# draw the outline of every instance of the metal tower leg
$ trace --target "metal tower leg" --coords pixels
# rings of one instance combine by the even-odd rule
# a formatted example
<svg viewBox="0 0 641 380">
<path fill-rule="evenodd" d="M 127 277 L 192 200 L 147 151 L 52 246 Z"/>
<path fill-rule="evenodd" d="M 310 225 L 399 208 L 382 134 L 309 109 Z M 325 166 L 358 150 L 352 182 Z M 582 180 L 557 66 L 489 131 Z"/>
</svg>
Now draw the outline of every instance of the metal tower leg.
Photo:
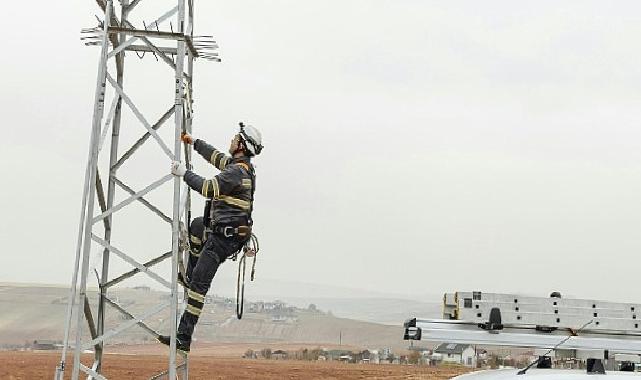
<svg viewBox="0 0 641 380">
<path fill-rule="evenodd" d="M 84 305 L 86 294 L 86 287 L 90 256 L 91 242 L 90 238 L 95 197 L 95 176 L 97 168 L 98 152 L 98 137 L 100 134 L 101 123 L 104 111 L 105 88 L 106 84 L 108 43 L 108 30 L 113 9 L 113 5 L 112 0 L 108 0 L 106 4 L 105 15 L 105 19 L 103 23 L 103 39 L 94 100 L 94 107 L 91 138 L 90 144 L 89 175 L 88 186 L 85 190 L 88 194 L 86 217 L 84 219 L 83 247 L 82 249 L 83 255 L 80 281 L 79 299 L 75 306 L 75 314 L 77 319 L 76 326 L 76 333 L 74 349 L 74 364 L 72 374 L 72 379 L 77 380 L 81 364 L 80 361 L 81 330 L 83 313 L 80 312 L 80 305 Z"/>
<path fill-rule="evenodd" d="M 62 352 L 61 359 L 56 371 L 56 380 L 62 380 L 65 368 L 66 354 L 69 343 L 69 339 L 72 316 L 72 310 L 75 309 L 75 313 L 78 314 L 76 299 L 77 284 L 80 261 L 81 248 L 84 235 L 84 230 L 85 220 L 91 219 L 91 213 L 87 213 L 87 204 L 93 204 L 93 193 L 91 190 L 97 157 L 96 142 L 99 134 L 100 124 L 96 123 L 97 115 L 101 112 L 104 101 L 104 94 L 106 67 L 107 45 L 107 36 L 108 22 L 104 22 L 103 29 L 102 47 L 99 65 L 97 82 L 94 100 L 94 115 L 90 140 L 89 156 L 85 173 L 85 177 L 77 244 L 72 281 L 69 294 L 64 333 L 64 344 Z M 109 0 L 105 12 L 105 20 L 110 19 L 111 6 L 113 1 Z M 83 266 L 86 259 L 85 254 L 83 256 Z M 82 281 L 86 280 L 86 273 Z M 76 377 L 78 372 L 74 372 Z M 90 202 L 87 198 L 91 198 Z"/>
<path fill-rule="evenodd" d="M 171 319 L 172 323 L 170 348 L 169 367 L 169 379 L 176 379 L 176 330 L 178 318 L 177 285 L 177 279 L 178 257 L 179 236 L 180 204 L 180 190 L 181 182 L 179 177 L 174 177 L 174 184 L 172 236 L 172 274 L 171 297 Z M 178 41 L 175 69 L 175 129 L 174 160 L 180 161 L 181 143 L 180 135 L 183 130 L 183 96 L 184 92 L 183 77 L 183 72 L 185 53 L 185 41 Z M 178 0 L 178 9 L 177 22 L 180 34 L 184 34 L 185 14 L 185 4 L 184 0 Z"/>
<path fill-rule="evenodd" d="M 112 209 L 115 195 L 115 181 L 117 168 L 113 168 L 117 161 L 119 137 L 122 115 L 122 100 L 120 96 L 116 96 L 114 99 L 113 117 L 111 127 L 112 132 L 109 165 L 109 173 L 106 205 L 105 209 Z M 109 272 L 109 266 L 110 252 L 106 247 L 103 251 L 102 270 L 99 280 L 99 287 L 100 291 L 98 304 L 97 323 L 97 336 L 104 334 L 107 290 L 109 290 L 104 285 L 108 278 Z M 124 67 L 125 55 L 123 50 L 116 57 L 117 84 L 122 88 L 124 80 Z M 101 342 L 96 350 L 94 367 L 100 374 L 102 367 L 102 362 L 104 347 L 104 342 Z M 105 224 L 104 239 L 107 243 L 111 243 L 111 236 L 113 225 L 113 219 L 111 215 L 105 219 Z M 122 7 L 121 12 L 121 21 L 126 22 L 129 11 L 128 6 L 129 0 L 121 0 Z M 118 46 L 125 41 L 126 36 L 122 33 L 117 36 Z M 106 133 L 108 126 L 108 122 L 104 129 Z"/>
</svg>

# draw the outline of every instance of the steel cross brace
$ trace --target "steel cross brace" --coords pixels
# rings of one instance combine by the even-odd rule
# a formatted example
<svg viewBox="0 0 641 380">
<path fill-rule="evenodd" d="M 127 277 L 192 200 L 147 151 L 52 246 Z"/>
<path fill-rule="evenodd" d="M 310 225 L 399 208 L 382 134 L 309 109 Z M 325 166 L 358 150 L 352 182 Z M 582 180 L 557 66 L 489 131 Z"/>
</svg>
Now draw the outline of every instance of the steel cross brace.
<svg viewBox="0 0 641 380">
<path fill-rule="evenodd" d="M 151 135 L 157 141 L 161 148 L 170 159 L 174 157 L 171 151 L 145 118 L 135 105 L 131 99 L 125 94 L 123 90 L 113 78 L 107 72 L 107 80 L 121 97 L 124 102 L 128 105 L 135 115 Z"/>
<path fill-rule="evenodd" d="M 153 43 L 149 39 L 145 34 L 154 37 L 150 34 L 154 31 L 142 30 L 136 29 L 130 22 L 126 21 L 124 22 L 125 28 L 120 28 L 123 30 L 113 29 L 111 35 L 116 35 L 113 33 L 123 33 L 128 30 L 140 32 L 138 35 L 131 38 L 138 38 L 143 41 L 148 48 L 159 57 L 175 71 L 176 69 L 176 65 L 173 60 L 166 55 L 162 50 L 163 48 L 158 47 Z M 172 38 L 164 34 L 161 35 L 165 38 L 180 41 L 187 41 L 190 51 L 196 58 L 198 55 L 191 40 L 188 36 L 175 34 L 176 36 L 181 38 Z M 191 80 L 191 74 L 183 72 L 183 76 L 188 80 Z M 158 33 L 167 33 L 172 34 L 169 32 L 155 32 Z M 178 49 L 176 49 L 176 54 L 178 54 Z"/>
<path fill-rule="evenodd" d="M 80 364 L 79 367 L 79 369 L 86 373 L 95 379 L 100 380 L 107 380 L 105 377 L 97 373 L 94 369 L 86 367 L 84 364 Z"/>
<path fill-rule="evenodd" d="M 140 39 L 158 56 L 175 71 L 177 71 L 177 67 L 173 60 L 171 59 L 154 44 L 145 36 L 139 36 Z M 186 73 L 181 69 L 183 77 L 190 81 L 191 81 L 191 73 Z M 132 24 L 127 21 L 125 24 L 126 28 L 133 30 L 137 30 Z M 182 35 L 182 37 L 188 39 L 188 44 L 191 44 L 191 41 L 188 36 Z M 178 49 L 176 49 L 176 54 L 178 54 Z M 190 52 L 192 52 L 191 48 L 193 48 L 193 45 L 190 49 Z M 198 56 L 195 53 L 194 56 Z"/>
<path fill-rule="evenodd" d="M 157 339 L 160 335 L 159 333 L 152 329 L 145 323 L 141 320 L 139 320 L 132 314 L 124 309 L 124 308 L 114 301 L 107 297 L 105 297 L 106 302 L 118 311 L 129 319 L 132 320 L 137 320 L 137 325 L 145 331 Z"/>
<path fill-rule="evenodd" d="M 175 14 L 178 10 L 178 5 L 169 11 L 164 14 L 156 20 L 154 21 L 145 28 L 148 32 L 154 26 L 158 27 L 159 23 L 160 24 Z M 117 55 L 121 51 L 125 49 L 137 41 L 139 38 L 138 36 L 134 36 L 118 46 L 117 48 L 113 50 L 108 54 L 108 58 L 111 58 Z"/>
<path fill-rule="evenodd" d="M 170 301 L 166 301 L 150 309 L 145 312 L 140 316 L 136 318 L 123 323 L 117 327 L 109 331 L 87 343 L 82 345 L 82 349 L 86 350 L 97 344 L 115 336 L 135 325 L 158 313 L 170 305 Z"/>
<path fill-rule="evenodd" d="M 96 178 L 96 193 L 98 197 L 99 205 L 102 212 L 105 212 L 107 208 L 105 198 L 104 189 L 102 185 L 102 181 L 101 180 L 99 171 L 97 169 L 95 174 Z M 110 230 L 110 222 L 108 218 L 103 218 L 103 222 L 105 230 Z"/>
<path fill-rule="evenodd" d="M 120 167 L 126 160 L 132 156 L 134 152 L 144 144 L 151 135 L 148 131 L 132 145 L 132 147 L 125 153 L 118 160 L 112 167 L 111 169 L 114 170 Z M 160 118 L 152 127 L 154 131 L 158 130 L 174 113 L 174 105 L 172 105 Z"/>
<path fill-rule="evenodd" d="M 131 265 L 166 287 L 171 289 L 171 284 L 165 280 L 160 276 L 146 267 L 146 266 L 140 263 L 107 242 L 94 234 L 92 234 L 92 240 L 101 245 L 105 248 L 112 252 Z"/>
<path fill-rule="evenodd" d="M 112 119 L 113 119 L 116 109 L 118 102 L 120 98 L 119 96 L 115 96 L 110 107 L 110 111 L 105 122 L 100 139 L 98 151 L 101 152 L 102 150 L 103 145 L 106 138 L 106 135 L 110 128 Z"/>
<path fill-rule="evenodd" d="M 156 207 L 144 198 L 141 196 L 136 199 L 148 208 L 166 222 L 171 224 L 172 220 Z M 114 176 L 114 180 L 117 185 L 132 196 L 136 196 L 136 192 L 124 183 L 119 179 Z"/>
<path fill-rule="evenodd" d="M 103 288 L 109 288 L 135 275 L 136 274 L 141 272 L 140 268 L 135 268 L 130 271 L 123 274 L 103 284 Z M 170 251 L 158 257 L 148 261 L 141 265 L 148 268 L 157 264 L 171 257 L 172 252 Z"/>
<path fill-rule="evenodd" d="M 174 176 L 171 174 L 167 174 L 158 180 L 154 182 L 148 186 L 144 189 L 136 193 L 110 209 L 92 219 L 92 223 L 94 224 L 105 218 L 110 215 L 118 211 L 124 207 L 153 190 L 172 179 Z"/>
<path fill-rule="evenodd" d="M 127 11 L 130 12 L 139 4 L 141 0 L 133 0 L 127 7 Z"/>
</svg>

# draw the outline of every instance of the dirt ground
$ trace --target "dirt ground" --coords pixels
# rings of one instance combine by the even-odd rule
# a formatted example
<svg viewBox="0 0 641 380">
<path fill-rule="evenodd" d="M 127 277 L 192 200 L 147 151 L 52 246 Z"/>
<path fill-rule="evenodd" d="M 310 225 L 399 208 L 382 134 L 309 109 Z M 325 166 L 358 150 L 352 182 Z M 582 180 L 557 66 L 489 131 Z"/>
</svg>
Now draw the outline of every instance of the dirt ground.
<svg viewBox="0 0 641 380">
<path fill-rule="evenodd" d="M 231 379 L 238 380 L 256 380 L 260 379 L 271 380 L 282 379 L 297 380 L 318 379 L 331 380 L 381 379 L 412 380 L 444 380 L 464 372 L 464 369 L 408 366 L 403 365 L 351 364 L 336 362 L 315 362 L 284 360 L 258 360 L 197 355 L 191 354 L 189 366 L 191 380 Z M 60 356 L 58 352 L 8 352 L 0 352 L 0 380 L 23 380 L 52 379 Z M 104 374 L 110 379 L 126 380 L 131 379 L 147 379 L 167 366 L 167 356 L 163 355 L 142 354 L 106 354 Z M 72 358 L 68 358 L 65 380 L 70 377 Z M 88 355 L 82 359 L 86 365 L 90 363 L 92 357 Z"/>
</svg>

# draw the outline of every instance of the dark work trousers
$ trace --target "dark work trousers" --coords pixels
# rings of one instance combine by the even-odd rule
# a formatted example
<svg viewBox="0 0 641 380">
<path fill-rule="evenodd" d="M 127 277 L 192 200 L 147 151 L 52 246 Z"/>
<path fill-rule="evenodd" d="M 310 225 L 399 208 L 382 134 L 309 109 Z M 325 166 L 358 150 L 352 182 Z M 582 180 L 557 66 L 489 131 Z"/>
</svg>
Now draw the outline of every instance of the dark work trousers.
<svg viewBox="0 0 641 380">
<path fill-rule="evenodd" d="M 185 274 L 188 282 L 192 275 L 193 270 L 197 263 L 204 245 L 204 224 L 203 217 L 198 217 L 193 219 L 190 225 L 190 240 L 189 242 L 190 250 Z"/>
<path fill-rule="evenodd" d="M 185 272 L 187 279 L 188 283 L 192 277 L 192 275 L 193 271 L 196 266 L 202 251 L 202 247 L 197 247 L 192 243 L 190 248 L 190 252 Z"/>
<path fill-rule="evenodd" d="M 205 298 L 215 274 L 220 264 L 242 247 L 244 241 L 236 237 L 230 237 L 228 238 L 218 234 L 210 234 L 203 248 L 196 264 L 191 273 L 188 292 L 188 303 L 179 323 L 177 338 L 184 343 L 190 344 L 192 335 L 197 322 L 204 306 Z"/>
</svg>

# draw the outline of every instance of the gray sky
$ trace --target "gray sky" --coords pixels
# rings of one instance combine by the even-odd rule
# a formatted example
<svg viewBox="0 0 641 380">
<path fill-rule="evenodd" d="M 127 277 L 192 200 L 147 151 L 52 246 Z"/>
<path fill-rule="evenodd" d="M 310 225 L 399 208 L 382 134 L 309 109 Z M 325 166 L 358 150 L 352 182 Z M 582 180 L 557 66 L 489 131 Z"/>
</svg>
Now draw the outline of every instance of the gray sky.
<svg viewBox="0 0 641 380">
<path fill-rule="evenodd" d="M 577 296 L 638 301 L 639 255 L 641 251 L 641 134 L 639 126 L 641 119 L 641 4 L 636 1 L 485 1 L 234 1 L 197 1 L 196 33 L 214 35 L 221 46 L 222 63 L 196 62 L 194 135 L 225 149 L 239 119 L 249 122 L 263 131 L 265 151 L 256 161 L 258 174 L 255 219 L 261 243 L 258 277 L 395 293 L 416 294 L 478 289 L 486 291 L 546 294 L 553 289 Z M 0 65 L 5 78 L 0 94 L 5 126 L 0 144 L 3 154 L 0 238 L 5 248 L 0 260 L 0 281 L 69 283 L 72 268 L 99 50 L 81 45 L 79 28 L 94 26 L 98 9 L 91 0 L 61 2 L 12 2 L 0 28 L 6 53 Z M 126 90 L 153 121 L 170 105 L 172 87 L 169 69 L 149 55 L 142 61 L 128 53 Z M 148 258 L 168 247 L 171 233 L 140 207 L 116 219 L 114 234 L 126 252 L 142 251 Z M 151 143 L 137 155 L 138 165 L 123 166 L 121 177 L 137 189 L 167 173 L 169 163 Z M 138 27 L 165 12 L 160 1 L 143 1 L 132 17 Z M 123 120 L 122 151 L 144 131 L 127 110 Z M 149 198 L 168 206 L 171 186 L 165 186 Z M 216 172 L 200 162 L 196 171 L 210 176 Z M 226 264 L 221 276 L 232 276 L 236 267 Z M 114 260 L 114 274 L 127 268 Z"/>
</svg>

